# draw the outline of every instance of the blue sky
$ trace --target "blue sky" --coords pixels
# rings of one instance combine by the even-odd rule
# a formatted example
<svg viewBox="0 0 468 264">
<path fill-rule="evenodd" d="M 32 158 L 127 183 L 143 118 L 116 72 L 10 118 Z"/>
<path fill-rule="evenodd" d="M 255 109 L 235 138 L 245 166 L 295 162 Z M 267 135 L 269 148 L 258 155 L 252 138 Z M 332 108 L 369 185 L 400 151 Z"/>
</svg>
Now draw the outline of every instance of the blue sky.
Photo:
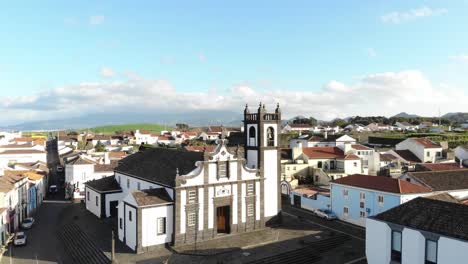
<svg viewBox="0 0 468 264">
<path fill-rule="evenodd" d="M 196 94 L 231 97 L 238 87 L 247 87 L 254 91 L 255 100 L 263 98 L 268 102 L 280 101 L 287 105 L 291 95 L 305 98 L 302 104 L 308 104 L 310 98 L 321 97 L 332 80 L 354 89 L 360 89 L 368 83 L 367 77 L 379 74 L 409 72 L 430 82 L 429 92 L 467 96 L 468 66 L 468 37 L 466 33 L 468 1 L 324 1 L 294 1 L 294 4 L 278 1 L 233 1 L 228 4 L 223 1 L 187 1 L 176 3 L 172 1 L 95 1 L 59 1 L 23 2 L 17 1 L 2 6 L 0 13 L 0 77 L 1 97 L 8 98 L 1 108 L 10 112 L 9 118 L 0 116 L 0 120 L 45 118 L 79 112 L 69 107 L 65 110 L 52 107 L 35 107 L 46 97 L 58 96 L 57 90 L 96 89 L 118 83 L 132 88 L 132 79 L 167 82 L 172 92 L 196 99 Z M 362 106 L 362 110 L 352 110 L 359 106 L 342 107 L 339 102 L 319 107 L 317 115 L 327 118 L 357 114 L 376 113 L 386 114 L 395 111 L 396 107 L 377 110 Z M 242 101 L 252 101 L 250 97 L 243 97 L 234 102 L 219 102 L 219 106 L 233 107 Z M 423 114 L 430 114 L 432 110 L 416 108 L 408 102 L 408 109 L 403 105 L 402 111 L 419 111 Z M 447 111 L 462 111 L 449 102 L 438 104 Z M 290 114 L 301 111 L 299 100 L 291 103 Z M 164 89 L 156 85 L 151 85 L 140 91 Z M 82 83 L 94 83 L 93 88 L 82 88 Z M 149 108 L 169 110 L 154 104 Z M 183 105 L 192 105 L 196 102 L 184 102 Z M 435 103 L 424 100 L 429 107 Z M 284 90 L 294 94 L 280 94 Z M 74 100 L 69 95 L 65 101 Z M 314 108 L 308 110 L 313 116 Z M 197 109 L 206 107 L 195 105 Z"/>
</svg>

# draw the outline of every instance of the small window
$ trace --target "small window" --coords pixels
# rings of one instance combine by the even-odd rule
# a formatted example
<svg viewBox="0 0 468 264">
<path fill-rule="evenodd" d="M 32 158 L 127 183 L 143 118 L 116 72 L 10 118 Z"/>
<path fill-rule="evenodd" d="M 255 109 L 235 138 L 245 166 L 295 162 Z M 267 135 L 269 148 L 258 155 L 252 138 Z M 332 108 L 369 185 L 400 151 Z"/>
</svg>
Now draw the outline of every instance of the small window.
<svg viewBox="0 0 468 264">
<path fill-rule="evenodd" d="M 348 207 L 343 207 L 343 213 L 346 217 L 348 215 L 349 211 Z"/>
<path fill-rule="evenodd" d="M 296 171 L 296 166 L 295 167 L 294 165 L 293 170 Z"/>
<path fill-rule="evenodd" d="M 360 200 L 365 200 L 365 194 L 366 193 L 362 192 L 360 194 Z"/>
<path fill-rule="evenodd" d="M 187 222 L 188 226 L 195 226 L 196 221 L 196 217 L 195 213 L 190 213 L 189 215 L 188 213 Z"/>
<path fill-rule="evenodd" d="M 318 168 L 322 168 L 322 163 L 323 165 L 322 161 L 319 161 L 317 165 Z"/>
<path fill-rule="evenodd" d="M 384 201 L 384 196 L 380 195 L 378 197 L 378 203 L 381 205 L 383 205 Z"/>
<path fill-rule="evenodd" d="M 430 152 L 428 152 L 430 151 L 426 152 L 426 156 L 429 157 L 430 157 Z"/>
<path fill-rule="evenodd" d="M 137 182 L 137 189 L 140 190 L 141 188 L 141 183 L 139 182 Z"/>
<path fill-rule="evenodd" d="M 248 204 L 247 209 L 247 216 L 253 216 L 254 214 L 254 205 L 252 204 Z"/>
<path fill-rule="evenodd" d="M 360 211 L 360 218 L 365 218 L 366 213 L 364 211 Z"/>
<path fill-rule="evenodd" d="M 365 203 L 364 202 L 360 202 L 360 208 L 364 208 L 365 207 Z"/>
<path fill-rule="evenodd" d="M 120 229 L 123 229 L 123 219 L 121 218 L 119 218 L 119 223 Z"/>
<path fill-rule="evenodd" d="M 129 221 L 132 221 L 132 211 L 129 211 Z"/>
<path fill-rule="evenodd" d="M 361 152 L 359 151 L 356 153 L 359 155 L 361 155 Z"/>
<path fill-rule="evenodd" d="M 219 177 L 221 178 L 226 177 L 227 165 L 226 167 L 227 163 L 225 162 L 220 162 L 219 164 L 218 162 L 219 170 L 218 168 Z"/>
<path fill-rule="evenodd" d="M 127 188 L 130 188 L 130 179 L 127 179 Z"/>
<path fill-rule="evenodd" d="M 95 198 L 95 203 L 97 207 L 98 205 L 98 203 L 99 199 L 97 195 Z"/>
<path fill-rule="evenodd" d="M 396 231 L 392 231 L 391 244 L 391 260 L 396 262 L 400 263 L 402 258 L 401 254 L 402 250 L 401 243 L 402 245 L 402 236 L 401 232 Z"/>
<path fill-rule="evenodd" d="M 357 162 L 353 162 L 353 166 L 356 167 L 357 167 Z"/>
<path fill-rule="evenodd" d="M 188 191 L 188 204 L 191 204 L 196 203 L 196 191 L 194 190 L 190 190 L 192 191 Z"/>
<path fill-rule="evenodd" d="M 166 218 L 164 217 L 160 217 L 162 218 L 157 218 L 157 234 L 159 235 L 166 234 Z"/>
<path fill-rule="evenodd" d="M 437 249 L 438 245 L 437 241 L 430 240 L 426 239 L 425 252 L 425 264 L 436 264 L 437 262 Z"/>
<path fill-rule="evenodd" d="M 288 172 L 290 169 L 290 167 L 287 167 Z"/>
<path fill-rule="evenodd" d="M 348 196 L 348 190 L 347 189 L 343 189 L 343 195 L 346 199 Z"/>
<path fill-rule="evenodd" d="M 90 201 L 90 194 L 88 190 L 87 193 L 87 200 Z"/>
<path fill-rule="evenodd" d="M 247 196 L 254 195 L 254 184 L 252 183 L 248 184 L 247 185 Z"/>
</svg>

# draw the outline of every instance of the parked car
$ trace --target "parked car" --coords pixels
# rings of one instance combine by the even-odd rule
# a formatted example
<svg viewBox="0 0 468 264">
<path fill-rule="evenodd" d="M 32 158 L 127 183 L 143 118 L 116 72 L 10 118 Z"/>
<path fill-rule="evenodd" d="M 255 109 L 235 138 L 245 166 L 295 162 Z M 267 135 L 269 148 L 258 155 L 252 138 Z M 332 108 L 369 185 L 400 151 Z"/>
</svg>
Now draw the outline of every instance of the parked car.
<svg viewBox="0 0 468 264">
<path fill-rule="evenodd" d="M 49 193 L 57 193 L 58 191 L 57 185 L 51 185 L 49 188 Z"/>
<path fill-rule="evenodd" d="M 24 232 L 17 232 L 16 234 L 15 232 L 14 240 L 13 242 L 15 246 L 26 245 L 26 236 Z"/>
<path fill-rule="evenodd" d="M 335 214 L 331 211 L 326 209 L 319 209 L 315 211 L 315 214 L 319 217 L 329 220 L 332 220 L 337 218 Z"/>
<path fill-rule="evenodd" d="M 26 229 L 30 229 L 34 223 L 35 222 L 34 218 L 28 218 L 24 219 L 24 220 L 22 224 L 21 223 L 22 228 Z"/>
</svg>

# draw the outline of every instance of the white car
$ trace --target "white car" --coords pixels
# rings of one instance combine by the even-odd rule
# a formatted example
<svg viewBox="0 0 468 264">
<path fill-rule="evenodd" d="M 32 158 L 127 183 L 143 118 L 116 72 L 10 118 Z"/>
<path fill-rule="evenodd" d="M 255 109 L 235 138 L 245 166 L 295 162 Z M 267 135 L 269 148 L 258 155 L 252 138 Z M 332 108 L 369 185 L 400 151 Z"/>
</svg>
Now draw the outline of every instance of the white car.
<svg viewBox="0 0 468 264">
<path fill-rule="evenodd" d="M 26 236 L 24 232 L 19 232 L 15 233 L 14 241 L 13 242 L 15 246 L 26 245 Z"/>
<path fill-rule="evenodd" d="M 21 225 L 22 227 L 22 228 L 26 229 L 30 229 L 34 223 L 35 222 L 34 218 L 26 218 Z"/>
<path fill-rule="evenodd" d="M 317 215 L 317 216 L 328 220 L 332 220 L 337 218 L 335 214 L 331 211 L 326 209 L 319 209 L 313 212 Z"/>
</svg>

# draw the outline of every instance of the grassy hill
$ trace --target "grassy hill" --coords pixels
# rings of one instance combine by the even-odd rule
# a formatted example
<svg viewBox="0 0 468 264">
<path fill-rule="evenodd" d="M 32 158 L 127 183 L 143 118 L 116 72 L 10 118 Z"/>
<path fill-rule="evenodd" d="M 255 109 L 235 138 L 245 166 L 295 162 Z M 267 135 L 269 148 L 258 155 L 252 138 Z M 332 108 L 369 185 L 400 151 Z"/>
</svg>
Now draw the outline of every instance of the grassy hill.
<svg viewBox="0 0 468 264">
<path fill-rule="evenodd" d="M 142 124 L 128 124 L 116 125 L 100 126 L 92 128 L 89 130 L 91 131 L 98 134 L 114 134 L 119 131 L 126 131 L 137 130 L 137 129 L 141 130 L 145 130 L 158 134 L 163 130 L 170 130 L 171 128 L 172 127 L 167 127 L 157 124 L 150 124 L 144 123 Z"/>
</svg>

